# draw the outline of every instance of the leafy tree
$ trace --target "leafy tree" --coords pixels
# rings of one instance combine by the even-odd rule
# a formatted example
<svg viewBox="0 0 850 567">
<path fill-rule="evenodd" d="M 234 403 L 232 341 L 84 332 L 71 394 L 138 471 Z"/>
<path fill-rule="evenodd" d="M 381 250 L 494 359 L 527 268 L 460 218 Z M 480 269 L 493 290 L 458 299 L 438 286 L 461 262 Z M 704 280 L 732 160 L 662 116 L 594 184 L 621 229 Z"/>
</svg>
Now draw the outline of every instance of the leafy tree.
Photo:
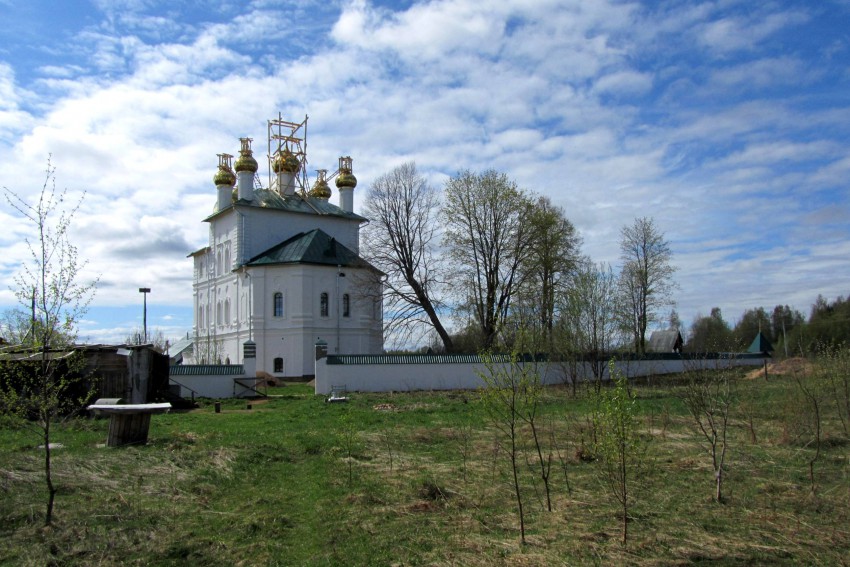
<svg viewBox="0 0 850 567">
<path fill-rule="evenodd" d="M 698 315 L 692 323 L 689 340 L 686 345 L 686 350 L 690 352 L 723 352 L 734 350 L 735 346 L 734 336 L 728 324 L 723 318 L 720 307 L 713 307 L 709 317 Z"/>
<path fill-rule="evenodd" d="M 774 307 L 771 317 L 772 336 L 776 339 L 776 345 L 782 344 L 784 348 L 786 357 L 789 353 L 787 335 L 798 327 L 803 325 L 805 321 L 803 315 L 798 310 L 793 310 L 787 305 L 778 305 Z"/>
<path fill-rule="evenodd" d="M 671 297 L 675 284 L 672 279 L 676 269 L 671 264 L 672 254 L 669 243 L 650 217 L 636 218 L 633 224 L 625 226 L 621 229 L 621 258 L 623 265 L 619 281 L 621 304 L 621 321 L 624 328 L 632 335 L 635 352 L 641 354 L 645 353 L 646 331 L 649 324 L 656 320 L 658 310 L 671 303 Z"/>
<path fill-rule="evenodd" d="M 787 334 L 787 345 L 793 350 L 803 355 L 814 354 L 824 348 L 836 348 L 845 343 L 850 343 L 850 301 L 840 296 L 833 301 L 829 301 L 820 294 L 812 307 L 809 319 L 806 324 L 796 326 L 793 331 Z"/>
<path fill-rule="evenodd" d="M 530 328 L 539 328 L 547 347 L 551 346 L 552 333 L 556 319 L 556 308 L 559 304 L 558 297 L 565 293 L 571 274 L 578 264 L 581 239 L 574 226 L 566 217 L 562 208 L 554 206 L 547 197 L 539 197 L 531 209 L 528 220 L 531 232 L 529 236 L 531 243 L 521 264 L 521 284 L 519 288 L 519 299 L 526 311 L 533 313 L 535 320 L 523 322 L 523 326 Z"/>
<path fill-rule="evenodd" d="M 43 322 L 35 316 L 35 307 L 31 305 L 30 310 L 26 311 L 19 307 L 5 310 L 0 318 L 0 335 L 6 340 L 8 344 L 27 347 L 33 347 L 37 338 L 44 334 Z M 60 343 L 69 344 L 73 343 L 75 337 L 71 335 L 65 335 L 60 328 L 57 332 Z"/>
<path fill-rule="evenodd" d="M 471 314 L 471 318 L 480 329 L 485 350 L 492 347 L 511 308 L 511 303 L 520 284 L 522 262 L 532 242 L 529 218 L 533 208 L 529 196 L 504 174 L 491 170 L 479 174 L 463 171 L 446 183 L 446 199 L 443 211 L 446 222 L 445 243 L 454 262 L 454 278 L 460 293 L 465 296 L 465 307 Z"/>
<path fill-rule="evenodd" d="M 741 349 L 747 349 L 760 331 L 771 343 L 775 343 L 775 339 L 770 318 L 763 307 L 753 308 L 745 311 L 741 319 L 734 327 L 733 332 L 737 346 Z"/>
<path fill-rule="evenodd" d="M 677 310 L 674 308 L 672 308 L 668 320 L 668 328 L 672 330 L 682 331 L 683 327 L 680 317 Z"/>
<path fill-rule="evenodd" d="M 597 388 L 600 386 L 607 363 L 606 354 L 612 350 L 619 332 L 616 316 L 616 303 L 617 285 L 616 278 L 610 265 L 602 263 L 596 265 L 588 258 L 584 258 L 578 263 L 569 283 L 562 296 L 561 334 L 555 348 L 562 358 L 589 357 Z"/>
<path fill-rule="evenodd" d="M 386 305 L 385 313 L 389 316 L 387 335 L 400 334 L 406 339 L 424 324 L 434 329 L 448 352 L 453 350 L 452 338 L 440 318 L 440 312 L 444 305 L 441 295 L 444 286 L 441 261 L 441 257 L 437 252 L 440 204 L 438 194 L 417 171 L 414 162 L 408 162 L 377 178 L 367 192 L 364 213 L 372 221 L 364 229 L 364 256 L 376 267 L 386 274 L 384 285 Z"/>
<path fill-rule="evenodd" d="M 629 390 L 626 376 L 612 368 L 612 376 L 615 380 L 615 386 L 609 390 L 603 389 L 597 393 L 596 409 L 593 416 L 596 435 L 595 451 L 601 468 L 603 479 L 610 493 L 620 506 L 622 515 L 622 544 L 627 546 L 628 534 L 629 511 L 633 505 L 635 485 L 640 482 L 647 445 L 638 430 L 636 400 Z"/>
<path fill-rule="evenodd" d="M 45 517 L 46 526 L 52 523 L 55 497 L 58 490 L 53 480 L 51 440 L 54 424 L 64 416 L 80 407 L 84 401 L 73 393 L 79 391 L 80 358 L 68 353 L 75 337 L 76 324 L 86 311 L 95 291 L 96 281 L 82 282 L 82 271 L 87 263 L 79 259 L 77 249 L 68 238 L 71 223 L 85 196 L 74 202 L 68 200 L 67 190 L 56 191 L 54 169 L 48 160 L 45 181 L 40 192 L 32 203 L 4 186 L 5 199 L 29 224 L 31 231 L 25 240 L 30 257 L 15 278 L 16 288 L 15 292 L 22 309 L 31 309 L 33 323 L 27 342 L 30 354 L 26 363 L 8 363 L 0 387 L 0 407 L 4 412 L 25 418 L 40 438 L 44 448 L 44 475 L 48 495 Z"/>
</svg>

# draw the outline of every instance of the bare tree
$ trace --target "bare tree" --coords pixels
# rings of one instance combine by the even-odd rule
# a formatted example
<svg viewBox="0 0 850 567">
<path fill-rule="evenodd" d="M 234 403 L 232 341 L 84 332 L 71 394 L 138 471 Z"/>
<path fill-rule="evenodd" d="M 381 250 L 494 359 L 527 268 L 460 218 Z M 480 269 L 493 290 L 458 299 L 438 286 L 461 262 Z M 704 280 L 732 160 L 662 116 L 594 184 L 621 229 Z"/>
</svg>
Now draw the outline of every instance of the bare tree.
<svg viewBox="0 0 850 567">
<path fill-rule="evenodd" d="M 156 352 L 165 353 L 168 349 L 168 341 L 162 329 L 156 328 L 147 331 L 147 343 L 151 345 Z M 124 343 L 130 345 L 140 345 L 144 340 L 144 330 L 138 327 L 125 337 Z"/>
<path fill-rule="evenodd" d="M 596 264 L 585 257 L 577 266 L 570 281 L 569 287 L 562 297 L 563 305 L 562 310 L 564 327 L 570 336 L 569 343 L 578 355 L 587 356 L 596 381 L 598 390 L 608 361 L 607 355 L 612 349 L 618 335 L 618 326 L 616 316 L 616 278 L 610 265 L 604 263 Z"/>
<path fill-rule="evenodd" d="M 482 356 L 485 370 L 476 372 L 485 384 L 481 394 L 481 399 L 486 412 L 498 433 L 497 441 L 507 456 L 510 467 L 512 486 L 517 506 L 517 511 L 520 527 L 521 543 L 526 543 L 525 535 L 526 531 L 524 502 L 520 479 L 520 461 L 522 453 L 522 445 L 521 426 L 525 412 L 524 403 L 528 400 L 527 392 L 532 382 L 531 369 L 523 363 L 522 354 L 515 352 L 509 355 L 494 355 L 486 351 Z"/>
<path fill-rule="evenodd" d="M 77 249 L 68 238 L 71 223 L 83 200 L 84 194 L 75 203 L 68 199 L 67 190 L 56 191 L 54 169 L 48 159 L 45 181 L 35 200 L 31 202 L 4 187 L 5 199 L 29 224 L 32 234 L 25 239 L 29 258 L 15 278 L 16 288 L 15 293 L 22 308 L 31 310 L 32 323 L 27 344 L 30 353 L 26 362 L 7 368 L 0 385 L 0 407 L 5 412 L 26 418 L 41 439 L 44 449 L 44 469 L 48 498 L 45 517 L 46 526 L 52 523 L 55 497 L 58 489 L 53 480 L 51 456 L 51 436 L 54 424 L 61 418 L 78 409 L 89 395 L 88 390 L 80 393 L 79 358 L 72 355 L 76 324 L 84 314 L 94 294 L 96 281 L 80 282 L 86 262 L 79 259 Z"/>
<path fill-rule="evenodd" d="M 222 356 L 224 352 L 223 340 L 217 337 L 217 335 L 208 332 L 204 335 L 200 335 L 195 337 L 193 348 L 193 358 L 196 364 L 222 364 Z"/>
<path fill-rule="evenodd" d="M 440 258 L 436 252 L 437 240 L 439 204 L 438 194 L 417 171 L 414 162 L 408 162 L 377 178 L 369 189 L 366 198 L 364 213 L 372 222 L 364 228 L 364 256 L 376 267 L 386 274 L 384 291 L 385 295 L 387 320 L 386 335 L 400 334 L 406 339 L 423 324 L 434 329 L 448 352 L 453 350 L 452 339 L 439 317 L 443 305 L 440 296 L 442 289 Z"/>
<path fill-rule="evenodd" d="M 511 308 L 511 302 L 520 284 L 521 273 L 520 266 L 531 242 L 531 230 L 528 221 L 532 206 L 529 196 L 504 174 L 490 170 L 479 174 L 465 171 L 450 179 L 446 186 L 446 202 L 443 209 L 447 224 L 445 242 L 455 263 L 455 276 L 461 293 L 465 294 L 465 307 L 469 310 L 476 325 L 480 329 L 484 348 L 491 348 Z"/>
<path fill-rule="evenodd" d="M 725 460 L 728 448 L 728 431 L 730 412 L 734 397 L 732 372 L 728 369 L 717 369 L 715 370 L 695 370 L 688 372 L 688 381 L 683 392 L 682 399 L 693 419 L 695 426 L 707 444 L 706 449 L 711 458 L 715 479 L 714 500 L 719 503 L 723 501 L 723 484 Z"/>
<path fill-rule="evenodd" d="M 635 352 L 641 354 L 645 353 L 646 331 L 649 323 L 656 320 L 658 309 L 671 304 L 671 295 L 675 285 L 672 279 L 675 269 L 671 264 L 672 254 L 668 243 L 651 218 L 645 217 L 635 219 L 634 223 L 623 227 L 621 231 L 621 258 L 624 263 L 620 278 L 621 315 L 622 325 L 633 336 Z"/>
</svg>

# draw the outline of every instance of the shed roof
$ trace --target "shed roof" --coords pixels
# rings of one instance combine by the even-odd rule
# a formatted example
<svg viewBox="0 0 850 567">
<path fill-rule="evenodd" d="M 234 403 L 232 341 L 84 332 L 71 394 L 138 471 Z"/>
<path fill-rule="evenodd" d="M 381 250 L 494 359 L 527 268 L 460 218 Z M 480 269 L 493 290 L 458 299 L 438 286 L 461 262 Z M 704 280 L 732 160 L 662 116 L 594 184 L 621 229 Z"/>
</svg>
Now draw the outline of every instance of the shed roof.
<svg viewBox="0 0 850 567">
<path fill-rule="evenodd" d="M 679 331 L 675 329 L 657 330 L 651 334 L 647 348 L 648 352 L 673 352 L 682 348 L 683 340 Z"/>
<path fill-rule="evenodd" d="M 244 375 L 244 365 L 174 365 L 169 367 L 169 375 L 174 376 L 216 375 Z"/>
</svg>

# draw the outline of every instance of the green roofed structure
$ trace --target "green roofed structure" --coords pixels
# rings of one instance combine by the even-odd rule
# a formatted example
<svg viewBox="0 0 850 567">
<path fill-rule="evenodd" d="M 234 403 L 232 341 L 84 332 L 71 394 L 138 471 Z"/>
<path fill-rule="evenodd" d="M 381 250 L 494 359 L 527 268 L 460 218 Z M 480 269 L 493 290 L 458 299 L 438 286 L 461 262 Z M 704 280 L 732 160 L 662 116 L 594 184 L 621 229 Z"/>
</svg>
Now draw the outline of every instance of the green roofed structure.
<svg viewBox="0 0 850 567">
<path fill-rule="evenodd" d="M 768 355 L 772 353 L 774 349 L 772 345 L 768 339 L 762 334 L 764 333 L 759 332 L 751 344 L 747 351 L 747 352 L 752 353 L 760 353 Z"/>
</svg>

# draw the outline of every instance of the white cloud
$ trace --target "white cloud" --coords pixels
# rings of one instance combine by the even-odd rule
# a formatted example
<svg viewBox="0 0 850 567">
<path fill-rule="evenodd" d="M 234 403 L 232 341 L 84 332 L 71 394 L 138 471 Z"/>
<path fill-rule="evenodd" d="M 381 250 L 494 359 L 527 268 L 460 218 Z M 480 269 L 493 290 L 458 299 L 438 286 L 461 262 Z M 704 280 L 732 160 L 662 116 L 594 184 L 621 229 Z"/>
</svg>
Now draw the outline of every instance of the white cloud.
<svg viewBox="0 0 850 567">
<path fill-rule="evenodd" d="M 339 155 L 353 155 L 359 183 L 354 199 L 358 205 L 372 178 L 411 158 L 436 183 L 461 169 L 497 168 L 564 207 L 585 237 L 585 250 L 596 259 L 617 263 L 619 226 L 637 216 L 654 216 L 677 250 L 682 314 L 722 303 L 726 314 L 753 298 L 744 269 L 757 273 L 768 302 L 809 301 L 809 286 L 794 286 L 794 279 L 817 283 L 828 294 L 835 286 L 810 270 L 826 266 L 839 275 L 847 272 L 826 249 L 806 246 L 792 227 L 804 224 L 812 239 L 848 237 L 846 229 L 821 201 L 796 214 L 803 189 L 829 193 L 845 185 L 850 166 L 845 147 L 850 111 L 839 94 L 826 106 L 811 96 L 840 65 L 826 68 L 794 50 L 776 52 L 774 40 L 809 21 L 804 13 L 772 5 L 747 12 L 736 2 L 682 2 L 649 9 L 646 4 L 597 1 L 504 2 L 489 5 L 459 0 L 432 0 L 393 10 L 360 0 L 334 7 L 263 2 L 221 5 L 208 21 L 186 21 L 177 7 L 167 13 L 140 0 L 100 4 L 105 20 L 79 31 L 73 53 L 87 55 L 63 66 L 46 61 L 33 81 L 21 89 L 11 64 L 0 65 L 0 179 L 31 192 L 41 186 L 45 157 L 53 153 L 59 184 L 75 192 L 88 191 L 75 236 L 92 261 L 88 273 L 104 276 L 97 300 L 102 306 L 133 303 L 140 284 L 151 284 L 162 303 L 177 306 L 191 304 L 191 263 L 184 255 L 207 241 L 205 218 L 216 198 L 211 181 L 218 152 L 236 153 L 238 136 L 253 136 L 259 161 L 265 151 L 265 121 L 279 112 L 296 121 L 310 114 L 310 168 L 333 167 Z M 4 252 L 3 281 L 21 252 L 8 235 Z M 792 274 L 764 270 L 792 252 Z M 765 245 L 765 236 L 786 235 L 793 249 Z M 0 223 L 13 227 L 7 208 L 0 207 Z M 174 24 L 152 30 L 170 17 Z"/>
</svg>

